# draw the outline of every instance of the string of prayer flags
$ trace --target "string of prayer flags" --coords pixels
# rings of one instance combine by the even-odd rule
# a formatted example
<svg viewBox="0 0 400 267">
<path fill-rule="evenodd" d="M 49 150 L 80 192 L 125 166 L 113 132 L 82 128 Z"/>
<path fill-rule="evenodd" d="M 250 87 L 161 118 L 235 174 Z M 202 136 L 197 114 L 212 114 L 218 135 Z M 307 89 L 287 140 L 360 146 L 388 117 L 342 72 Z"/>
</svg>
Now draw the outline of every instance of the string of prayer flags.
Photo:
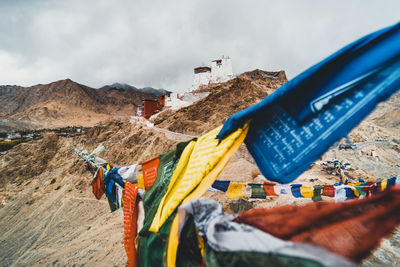
<svg viewBox="0 0 400 267">
<path fill-rule="evenodd" d="M 187 225 L 180 226 L 176 209 L 168 216 L 157 233 L 149 231 L 162 200 L 167 193 L 176 170 L 187 171 L 187 162 L 180 166 L 181 160 L 190 158 L 194 149 L 184 155 L 189 143 L 179 143 L 176 149 L 158 157 L 156 180 L 143 196 L 143 190 L 126 180 L 126 175 L 129 171 L 131 178 L 134 173 L 129 167 L 114 168 L 107 164 L 98 166 L 89 160 L 87 169 L 95 172 L 94 179 L 96 186 L 102 178 L 106 195 L 112 211 L 123 206 L 124 226 L 124 245 L 128 259 L 128 266 L 156 266 L 165 265 L 170 266 L 192 264 L 198 265 L 203 263 L 212 264 L 215 260 L 228 259 L 224 256 L 229 256 L 229 261 L 239 264 L 256 262 L 265 264 L 294 262 L 311 263 L 320 262 L 325 264 L 329 262 L 343 266 L 352 266 L 352 263 L 327 252 L 324 248 L 352 260 L 359 261 L 376 246 L 378 240 L 394 229 L 400 222 L 396 216 L 399 188 L 395 188 L 396 194 L 387 191 L 396 185 L 400 185 L 400 176 L 376 182 L 361 182 L 326 186 L 319 185 L 311 186 L 299 184 L 284 185 L 268 182 L 261 184 L 232 182 L 228 180 L 214 180 L 218 175 L 245 137 L 245 131 L 234 141 L 232 146 L 216 165 L 181 202 L 177 207 L 186 207 L 185 211 L 194 215 Z M 325 206 L 324 202 L 311 208 L 306 208 L 304 213 L 296 207 L 289 207 L 290 212 L 284 213 L 291 218 L 290 223 L 294 224 L 293 231 L 281 239 L 266 232 L 260 231 L 246 222 L 241 222 L 240 226 L 234 221 L 235 215 L 228 215 L 230 219 L 218 211 L 213 220 L 221 215 L 221 225 L 231 225 L 235 231 L 220 227 L 217 220 L 213 232 L 206 231 L 207 238 L 218 232 L 217 242 L 198 236 L 201 231 L 205 231 L 209 225 L 207 220 L 196 218 L 196 213 L 208 212 L 206 207 L 197 211 L 190 201 L 197 200 L 209 187 L 216 188 L 231 197 L 245 197 L 244 186 L 251 187 L 251 197 L 264 199 L 268 196 L 275 196 L 292 192 L 294 197 L 311 198 L 315 201 L 323 200 L 321 195 L 333 195 L 337 201 L 357 198 L 364 195 L 375 195 L 354 206 L 355 212 L 347 212 L 353 206 Z M 362 225 L 368 224 L 368 241 L 357 248 L 349 246 L 341 249 L 335 244 L 326 244 L 334 235 L 333 229 L 352 226 L 360 221 Z M 137 199 L 138 195 L 144 199 L 143 206 L 145 213 L 142 228 L 139 233 L 140 238 L 136 239 L 139 221 L 139 205 Z M 385 222 L 385 226 L 375 231 L 370 239 L 370 229 L 377 229 L 376 222 Z M 182 245 L 186 248 L 185 253 L 196 253 L 192 256 L 178 257 L 182 251 Z M 323 218 L 327 224 L 315 224 L 314 217 Z M 140 173 L 136 175 L 138 184 L 144 185 L 144 179 Z M 360 234 L 352 230 L 350 237 L 360 239 Z M 391 203 L 382 210 L 379 206 L 389 199 Z M 290 213 L 303 214 L 303 218 L 299 219 Z M 227 241 L 240 237 L 241 243 Z M 280 249 L 270 249 L 271 242 Z M 321 247 L 310 247 L 302 243 L 308 243 Z M 269 219 L 276 210 L 274 208 L 268 215 Z M 285 237 L 296 243 L 286 243 Z M 260 219 L 260 226 L 265 223 L 264 219 Z M 134 241 L 138 240 L 138 252 Z M 282 216 L 282 207 L 278 207 L 279 212 Z M 328 223 L 335 222 L 334 228 Z M 282 231 L 279 235 L 286 230 L 281 225 Z M 220 234 L 225 236 L 219 241 Z M 312 227 L 307 227 L 307 223 L 311 223 Z M 258 256 L 254 259 L 254 251 Z M 193 148 L 193 141 L 189 141 Z M 195 237 L 195 244 L 191 238 Z M 355 244 L 350 240 L 349 244 Z M 120 172 L 122 168 L 126 171 Z"/>
<path fill-rule="evenodd" d="M 337 175 L 340 177 L 340 181 L 339 184 L 345 183 L 346 185 L 349 181 L 349 178 L 346 177 L 343 169 L 346 169 L 347 165 L 340 161 L 336 160 L 334 162 L 334 167 L 335 165 Z"/>
<path fill-rule="evenodd" d="M 227 197 L 230 198 L 234 198 L 245 197 L 244 191 L 243 190 L 246 183 L 243 183 L 231 182 L 228 188 L 227 193 Z"/>
<path fill-rule="evenodd" d="M 262 184 L 252 183 L 239 183 L 226 180 L 216 180 L 211 188 L 215 190 L 220 187 L 222 192 L 226 192 L 228 198 L 246 197 L 263 199 L 268 197 L 291 193 L 294 198 L 308 198 L 314 201 L 322 201 L 322 196 L 334 198 L 337 201 L 342 201 L 370 196 L 387 190 L 397 184 L 400 184 L 400 175 L 398 176 L 376 182 L 358 182 L 353 184 L 347 183 L 349 184 L 321 185 L 316 185 L 312 186 L 299 184 L 288 184 L 284 185 L 266 181 Z M 245 185 L 250 187 L 250 193 L 246 194 L 244 189 Z M 228 190 L 225 191 L 225 187 L 229 182 Z M 220 185 L 224 183 L 224 188 Z"/>
<path fill-rule="evenodd" d="M 257 164 L 262 174 L 270 180 L 282 183 L 289 183 L 298 177 L 336 141 L 345 136 L 365 118 L 368 114 L 372 112 L 378 103 L 385 100 L 400 89 L 400 22 L 392 26 L 380 30 L 365 36 L 348 45 L 300 74 L 269 95 L 260 102 L 231 116 L 225 123 L 217 138 L 221 140 L 251 119 L 248 136 L 245 141 L 247 148 Z"/>
<path fill-rule="evenodd" d="M 110 176 L 107 177 L 107 175 L 112 168 L 112 167 L 108 162 L 101 158 L 95 155 L 106 150 L 103 144 L 101 144 L 89 154 L 87 150 L 78 150 L 74 145 L 72 137 L 71 139 L 71 143 L 74 150 L 87 164 L 87 169 L 95 176 L 91 184 L 93 193 L 98 201 L 104 193 L 106 193 L 107 199 L 111 212 L 117 211 L 117 200 L 116 193 L 115 184 L 114 180 L 110 179 Z"/>
<path fill-rule="evenodd" d="M 244 196 L 243 188 L 245 184 L 252 188 L 251 197 L 266 198 L 267 192 L 274 193 L 291 191 L 294 197 L 321 200 L 324 193 L 334 195 L 335 200 L 342 201 L 359 197 L 373 197 L 342 203 L 328 203 L 314 204 L 307 207 L 281 207 L 269 210 L 253 209 L 237 217 L 223 213 L 222 207 L 205 200 L 205 205 L 199 197 L 210 187 L 244 139 L 247 147 L 263 175 L 276 182 L 289 183 L 301 174 L 337 140 L 347 134 L 382 101 L 386 99 L 400 89 L 400 23 L 368 35 L 354 42 L 297 76 L 260 102 L 231 116 L 223 126 L 215 129 L 186 145 L 170 175 L 164 181 L 161 174 L 165 172 L 166 165 L 160 166 L 160 157 L 141 163 L 143 176 L 137 180 L 148 192 L 156 185 L 154 192 L 161 192 L 159 204 L 153 206 L 154 213 L 146 213 L 147 229 L 142 229 L 139 241 L 139 258 L 135 247 L 138 213 L 137 195 L 140 189 L 122 177 L 129 173 L 128 169 L 119 173 L 104 160 L 94 155 L 106 149 L 101 144 L 92 152 L 74 149 L 79 156 L 92 165 L 95 175 L 94 191 L 96 198 L 101 196 L 102 185 L 112 210 L 123 205 L 124 225 L 124 245 L 130 266 L 136 266 L 138 260 L 146 266 L 176 266 L 180 245 L 187 246 L 194 239 L 180 241 L 180 232 L 190 233 L 197 242 L 193 247 L 199 258 L 195 265 L 191 257 L 178 257 L 180 259 L 190 259 L 190 262 L 181 262 L 180 266 L 216 265 L 227 262 L 237 266 L 270 265 L 308 265 L 353 266 L 352 262 L 334 255 L 330 251 L 359 262 L 377 245 L 380 239 L 393 231 L 400 222 L 398 214 L 400 199 L 400 188 L 390 188 L 392 184 L 399 184 L 400 176 L 395 179 L 360 184 L 345 178 L 341 165 L 338 170 L 343 182 L 330 188 L 293 184 L 288 187 L 260 184 L 229 183 L 226 193 L 230 196 Z M 183 213 L 193 214 L 192 218 L 179 220 L 177 214 L 180 207 Z M 116 185 L 124 187 L 122 201 L 118 200 L 119 190 Z M 256 212 L 256 222 L 254 226 L 251 219 Z M 192 222 L 187 227 L 179 223 Z M 345 242 L 330 242 L 336 238 Z M 216 185 L 224 191 L 225 187 Z M 99 177 L 103 177 L 103 186 Z"/>
<path fill-rule="evenodd" d="M 360 263 L 372 250 L 378 246 L 382 238 L 392 233 L 395 228 L 400 224 L 400 217 L 398 214 L 400 207 L 400 188 L 397 187 L 380 194 L 375 195 L 370 198 L 341 203 L 330 202 L 312 203 L 302 206 L 284 206 L 267 209 L 253 209 L 239 214 L 234 221 L 251 226 L 273 235 L 273 236 L 297 243 L 306 243 L 319 246 L 353 261 Z M 332 240 L 339 240 L 342 242 L 332 242 Z"/>
</svg>

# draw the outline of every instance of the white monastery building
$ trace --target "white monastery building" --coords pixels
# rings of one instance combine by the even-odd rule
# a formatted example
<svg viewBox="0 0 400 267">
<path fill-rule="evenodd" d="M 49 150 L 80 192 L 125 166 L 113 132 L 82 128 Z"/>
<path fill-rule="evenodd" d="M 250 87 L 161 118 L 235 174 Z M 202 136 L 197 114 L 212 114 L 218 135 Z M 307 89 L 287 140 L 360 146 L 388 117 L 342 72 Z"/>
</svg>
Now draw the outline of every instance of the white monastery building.
<svg viewBox="0 0 400 267">
<path fill-rule="evenodd" d="M 191 90 L 198 90 L 201 86 L 208 85 L 214 83 L 220 83 L 225 82 L 233 78 L 232 66 L 231 59 L 228 57 L 221 56 L 223 57 L 221 59 L 213 60 L 211 63 L 211 67 L 205 66 L 198 67 L 194 69 L 194 78 Z"/>
</svg>

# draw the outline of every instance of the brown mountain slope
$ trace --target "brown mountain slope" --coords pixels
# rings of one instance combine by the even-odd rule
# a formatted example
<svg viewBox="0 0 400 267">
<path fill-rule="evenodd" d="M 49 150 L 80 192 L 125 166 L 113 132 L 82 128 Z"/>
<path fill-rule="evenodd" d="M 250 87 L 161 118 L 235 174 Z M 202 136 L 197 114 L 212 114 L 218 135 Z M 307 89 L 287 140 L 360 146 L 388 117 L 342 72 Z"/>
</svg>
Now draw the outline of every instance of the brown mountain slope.
<svg viewBox="0 0 400 267">
<path fill-rule="evenodd" d="M 0 104 L 2 108 L 0 111 L 0 127 L 14 124 L 32 128 L 56 127 L 71 126 L 89 126 L 105 120 L 130 116 L 135 114 L 137 105 L 141 103 L 141 98 L 152 98 L 155 96 L 149 94 L 116 90 L 102 91 L 74 82 L 70 79 L 66 79 L 43 85 L 38 85 L 25 88 L 10 88 L 4 87 L 0 92 Z"/>
<path fill-rule="evenodd" d="M 106 199 L 96 200 L 91 191 L 90 184 L 92 177 L 85 169 L 84 163 L 73 151 L 69 140 L 51 133 L 31 142 L 19 144 L 0 157 L 0 236 L 0 265 L 9 266 L 53 265 L 68 266 L 78 265 L 99 266 L 126 266 L 127 262 L 123 244 L 123 218 L 119 211 L 110 214 Z M 379 178 L 388 178 L 395 173 L 400 173 L 399 125 L 400 117 L 392 113 L 400 104 L 400 93 L 381 105 L 350 134 L 351 142 L 361 142 L 387 139 L 386 143 L 369 144 L 356 150 L 330 150 L 322 157 L 323 161 L 335 158 L 350 163 L 353 170 L 345 170 L 346 175 L 352 178 L 362 177 L 373 182 Z M 149 129 L 134 124 L 134 120 L 122 122 L 115 121 L 95 128 L 74 139 L 78 147 L 92 150 L 100 143 L 104 143 L 107 150 L 99 155 L 117 167 L 148 159 L 173 149 L 177 141 L 171 140 L 157 128 Z M 215 193 L 207 192 L 206 196 L 220 201 L 228 211 L 236 211 L 256 207 L 271 207 L 291 204 L 298 205 L 311 202 L 311 200 L 294 198 L 289 194 L 257 200 L 245 198 L 229 200 L 224 192 Z M 239 149 L 218 178 L 241 182 L 262 182 L 263 178 L 252 172 L 255 167 Z M 398 266 L 400 262 L 399 251 L 400 229 L 395 236 L 384 241 L 374 255 L 365 262 L 365 266 Z M 329 166 L 315 164 L 294 182 L 311 185 L 320 184 L 333 184 L 338 181 L 338 176 L 332 175 L 333 169 Z M 383 122 L 382 118 L 396 126 L 376 124 Z M 370 151 L 375 151 L 376 156 L 371 155 Z M 237 104 L 231 100 L 230 105 Z M 227 103 L 226 110 L 231 107 Z M 185 125 L 191 125 L 188 120 Z"/>
<path fill-rule="evenodd" d="M 73 152 L 70 140 L 51 133 L 38 140 L 18 145 L 0 157 L 0 247 L 0 266 L 58 265 L 62 266 L 85 265 L 108 266 L 126 266 L 126 258 L 123 246 L 123 218 L 120 212 L 110 213 L 107 202 L 104 197 L 99 202 L 93 196 L 90 188 L 91 176 L 85 169 L 84 162 Z M 92 150 L 102 141 L 108 150 L 100 155 L 116 166 L 122 166 L 153 157 L 172 149 L 175 143 L 165 138 L 164 134 L 151 130 L 145 130 L 130 123 L 113 122 L 102 126 L 95 126 L 88 132 L 74 140 L 78 148 Z"/>
<path fill-rule="evenodd" d="M 202 91 L 209 90 L 210 94 L 204 98 L 187 107 L 174 111 L 170 111 L 164 112 L 157 117 L 154 124 L 158 127 L 167 129 L 171 131 L 194 135 L 199 135 L 208 131 L 220 125 L 231 115 L 258 102 L 271 93 L 287 81 L 284 72 L 268 72 L 260 70 L 253 71 L 244 73 L 233 79 L 224 83 L 217 85 L 212 85 L 207 88 L 202 88 Z"/>
</svg>

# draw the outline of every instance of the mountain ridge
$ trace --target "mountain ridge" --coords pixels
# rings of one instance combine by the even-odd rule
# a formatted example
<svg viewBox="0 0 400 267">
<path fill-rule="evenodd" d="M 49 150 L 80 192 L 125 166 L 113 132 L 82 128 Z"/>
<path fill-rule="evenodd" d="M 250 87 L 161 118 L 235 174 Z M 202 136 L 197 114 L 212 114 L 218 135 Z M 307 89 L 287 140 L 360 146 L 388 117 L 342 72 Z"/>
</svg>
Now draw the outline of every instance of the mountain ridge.
<svg viewBox="0 0 400 267">
<path fill-rule="evenodd" d="M 65 79 L 46 84 L 40 84 L 28 87 L 16 86 L 0 86 L 0 104 L 2 108 L 0 111 L 0 131 L 20 130 L 27 127 L 31 129 L 53 127 L 80 126 L 93 125 L 100 122 L 115 118 L 125 118 L 136 114 L 136 107 L 142 103 L 142 99 L 147 98 L 155 99 L 157 96 L 149 93 L 111 90 L 100 90 L 75 82 L 70 79 Z"/>
<path fill-rule="evenodd" d="M 157 97 L 163 95 L 167 94 L 171 92 L 162 88 L 158 89 L 152 87 L 148 87 L 138 88 L 134 86 L 124 83 L 114 83 L 110 85 L 107 85 L 103 86 L 97 89 L 105 91 L 114 90 L 123 90 L 133 92 L 144 93 L 156 95 Z"/>
</svg>

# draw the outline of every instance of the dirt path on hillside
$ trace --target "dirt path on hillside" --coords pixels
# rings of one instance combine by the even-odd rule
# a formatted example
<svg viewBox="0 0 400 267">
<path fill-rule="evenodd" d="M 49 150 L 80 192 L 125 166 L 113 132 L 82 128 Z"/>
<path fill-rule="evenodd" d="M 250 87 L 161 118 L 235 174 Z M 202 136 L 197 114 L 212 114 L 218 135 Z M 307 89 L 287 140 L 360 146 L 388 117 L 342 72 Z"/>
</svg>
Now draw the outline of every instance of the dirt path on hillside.
<svg viewBox="0 0 400 267">
<path fill-rule="evenodd" d="M 196 137 L 196 136 L 184 134 L 176 132 L 170 131 L 169 130 L 156 127 L 152 127 L 151 129 L 164 134 L 167 139 L 172 141 L 183 142 L 187 141 Z"/>
</svg>

